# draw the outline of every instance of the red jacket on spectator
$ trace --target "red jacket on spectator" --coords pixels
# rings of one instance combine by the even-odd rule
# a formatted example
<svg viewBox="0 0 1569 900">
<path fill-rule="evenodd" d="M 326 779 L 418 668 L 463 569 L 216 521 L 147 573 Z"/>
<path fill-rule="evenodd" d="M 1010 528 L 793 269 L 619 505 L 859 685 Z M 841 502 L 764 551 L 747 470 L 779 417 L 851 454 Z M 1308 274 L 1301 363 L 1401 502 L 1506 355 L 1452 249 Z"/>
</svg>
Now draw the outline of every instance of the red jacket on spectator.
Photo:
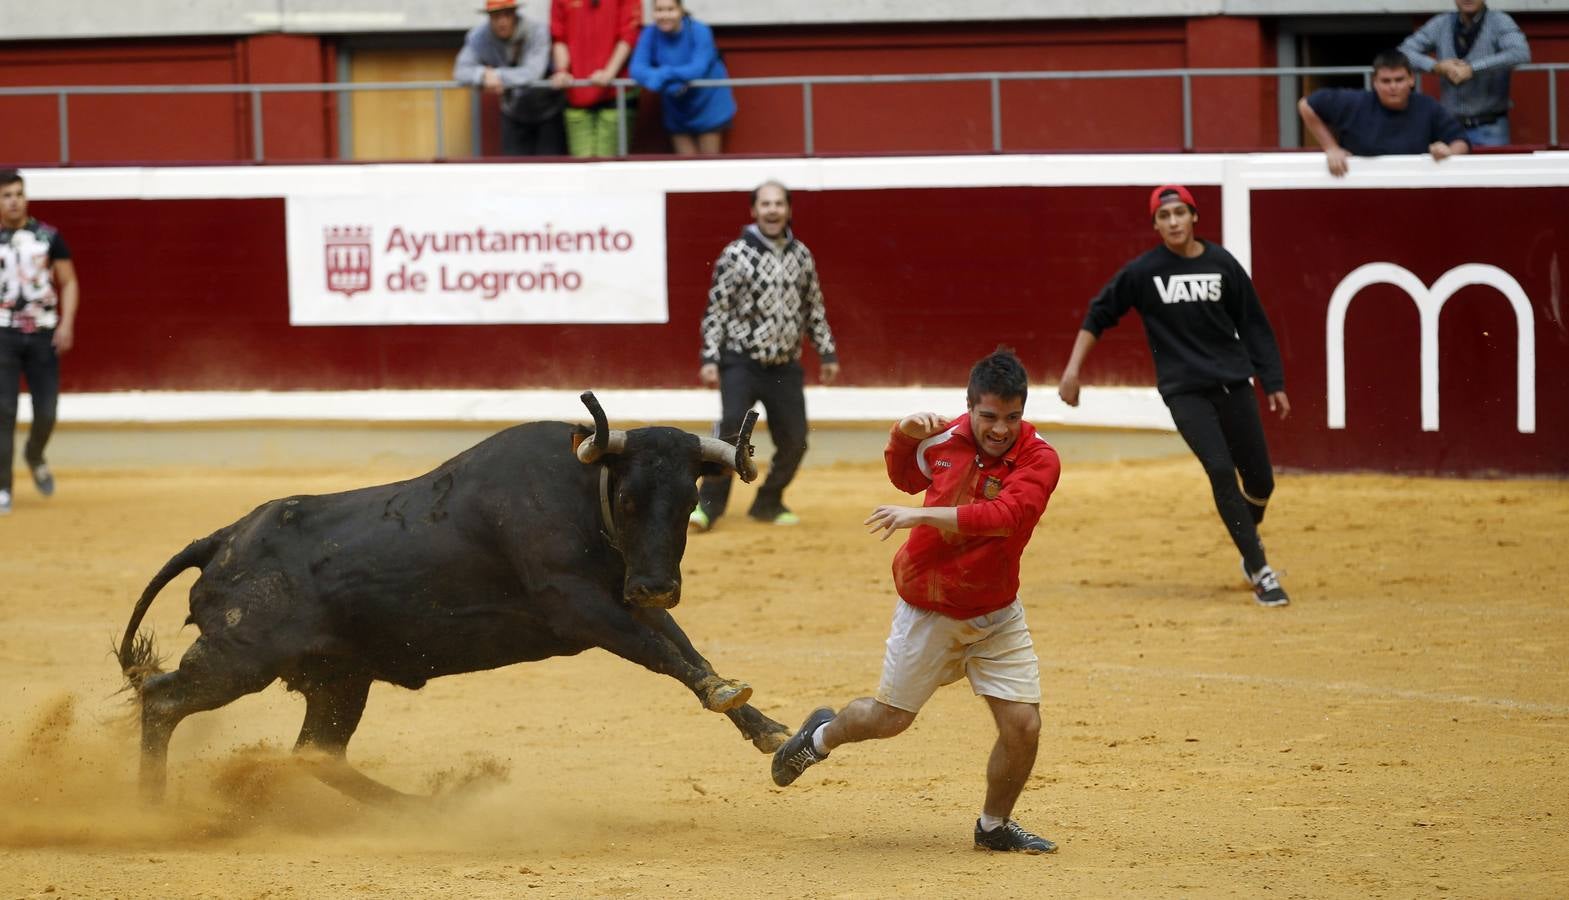
<svg viewBox="0 0 1569 900">
<path fill-rule="evenodd" d="M 617 41 L 625 41 L 630 49 L 636 46 L 642 23 L 642 0 L 552 0 L 550 27 L 552 41 L 566 45 L 570 55 L 570 72 L 575 79 L 586 79 L 608 62 Z M 567 90 L 568 103 L 575 108 L 588 108 L 615 99 L 614 87 L 574 87 Z M 616 77 L 625 77 L 627 68 L 624 64 Z"/>
<path fill-rule="evenodd" d="M 956 417 L 946 430 L 922 441 L 905 436 L 895 424 L 884 456 L 890 483 L 908 494 L 926 491 L 923 507 L 957 506 L 958 533 L 950 533 L 928 525 L 916 526 L 893 560 L 893 578 L 900 597 L 909 604 L 961 620 L 981 616 L 1009 605 L 1018 595 L 1020 558 L 1060 478 L 1059 456 L 1028 422 L 1023 422 L 1016 442 L 1002 458 L 986 457 L 977 446 L 967 414 Z"/>
</svg>

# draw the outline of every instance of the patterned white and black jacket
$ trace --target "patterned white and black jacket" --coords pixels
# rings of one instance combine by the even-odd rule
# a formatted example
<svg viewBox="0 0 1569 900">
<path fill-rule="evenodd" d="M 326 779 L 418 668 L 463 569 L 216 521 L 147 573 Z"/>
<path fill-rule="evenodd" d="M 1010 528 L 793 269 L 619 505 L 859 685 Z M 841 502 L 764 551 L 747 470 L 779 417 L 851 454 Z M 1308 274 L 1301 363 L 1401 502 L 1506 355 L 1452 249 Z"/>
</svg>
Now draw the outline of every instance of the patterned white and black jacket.
<svg viewBox="0 0 1569 900">
<path fill-rule="evenodd" d="M 754 223 L 744 228 L 739 238 L 726 246 L 715 265 L 706 314 L 702 321 L 702 363 L 718 363 L 725 353 L 747 356 L 765 365 L 782 365 L 800 359 L 803 333 L 810 339 L 822 362 L 837 362 L 836 348 L 826 317 L 823 298 L 812 253 L 787 229 L 781 246 L 765 237 Z"/>
</svg>

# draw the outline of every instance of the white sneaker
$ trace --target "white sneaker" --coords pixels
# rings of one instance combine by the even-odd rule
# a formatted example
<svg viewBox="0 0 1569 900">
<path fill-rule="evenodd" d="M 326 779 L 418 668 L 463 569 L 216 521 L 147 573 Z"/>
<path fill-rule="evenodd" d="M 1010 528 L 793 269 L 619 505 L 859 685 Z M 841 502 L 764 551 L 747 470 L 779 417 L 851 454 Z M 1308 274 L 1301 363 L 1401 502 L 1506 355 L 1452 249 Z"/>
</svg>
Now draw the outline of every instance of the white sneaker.
<svg viewBox="0 0 1569 900">
<path fill-rule="evenodd" d="M 1278 576 L 1270 566 L 1266 565 L 1257 572 L 1248 573 L 1244 564 L 1244 571 L 1252 585 L 1256 601 L 1262 607 L 1283 607 L 1289 605 L 1289 597 L 1281 586 Z"/>
<path fill-rule="evenodd" d="M 9 514 L 12 510 L 12 496 L 10 490 L 0 490 L 0 515 L 4 515 Z"/>
</svg>

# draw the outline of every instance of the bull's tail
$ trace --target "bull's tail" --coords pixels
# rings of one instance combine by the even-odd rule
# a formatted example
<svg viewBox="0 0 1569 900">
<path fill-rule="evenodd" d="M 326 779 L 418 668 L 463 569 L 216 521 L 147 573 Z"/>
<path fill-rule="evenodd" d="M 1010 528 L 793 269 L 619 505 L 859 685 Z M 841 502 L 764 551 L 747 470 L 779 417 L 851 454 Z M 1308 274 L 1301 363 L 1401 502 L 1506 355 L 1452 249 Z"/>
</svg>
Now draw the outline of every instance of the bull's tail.
<svg viewBox="0 0 1569 900">
<path fill-rule="evenodd" d="M 130 688 L 139 692 L 142 684 L 147 678 L 162 671 L 150 633 L 137 633 L 140 624 L 155 597 L 169 582 L 186 569 L 205 566 L 214 557 L 221 542 L 215 534 L 191 543 L 167 562 L 153 578 L 140 597 L 133 610 L 117 654 L 117 659 Z"/>
</svg>

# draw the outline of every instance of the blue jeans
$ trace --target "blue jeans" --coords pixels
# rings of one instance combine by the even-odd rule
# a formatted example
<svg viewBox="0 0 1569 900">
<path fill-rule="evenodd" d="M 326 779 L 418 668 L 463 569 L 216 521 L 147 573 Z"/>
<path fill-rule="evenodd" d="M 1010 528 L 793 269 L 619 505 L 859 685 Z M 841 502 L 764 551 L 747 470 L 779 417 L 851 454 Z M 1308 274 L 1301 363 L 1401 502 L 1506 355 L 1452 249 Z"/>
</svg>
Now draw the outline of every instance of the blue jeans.
<svg viewBox="0 0 1569 900">
<path fill-rule="evenodd" d="M 1510 141 L 1510 130 L 1507 116 L 1503 116 L 1491 123 L 1466 128 L 1466 138 L 1472 147 L 1492 147 L 1508 145 Z"/>
</svg>

